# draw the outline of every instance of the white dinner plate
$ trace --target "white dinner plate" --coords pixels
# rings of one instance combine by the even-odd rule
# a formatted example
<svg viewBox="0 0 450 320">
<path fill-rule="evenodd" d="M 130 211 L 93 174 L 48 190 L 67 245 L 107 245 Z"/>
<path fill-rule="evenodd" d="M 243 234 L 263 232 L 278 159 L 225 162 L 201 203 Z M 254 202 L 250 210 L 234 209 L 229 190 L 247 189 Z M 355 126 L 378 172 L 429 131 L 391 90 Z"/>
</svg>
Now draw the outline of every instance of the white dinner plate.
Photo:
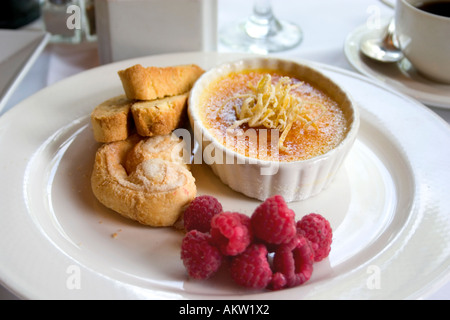
<svg viewBox="0 0 450 320">
<path fill-rule="evenodd" d="M 390 90 L 371 80 L 347 71 L 306 61 L 324 72 L 350 92 L 360 107 L 361 128 L 354 146 L 332 185 L 321 194 L 308 200 L 289 204 L 299 218 L 310 212 L 320 213 L 330 220 L 334 233 L 332 250 L 328 258 L 315 264 L 312 278 L 302 286 L 278 291 L 251 291 L 233 284 L 225 270 L 206 281 L 189 280 L 180 259 L 180 245 L 183 233 L 170 228 L 150 228 L 126 219 L 102 206 L 93 196 L 90 186 L 90 174 L 98 144 L 94 141 L 89 118 L 91 112 L 98 103 L 123 92 L 117 71 L 137 63 L 160 66 L 195 63 L 206 69 L 223 62 L 243 57 L 237 54 L 199 53 L 184 53 L 140 58 L 103 66 L 79 74 L 44 89 L 7 112 L 0 120 L 0 138 L 2 178 L 0 185 L 0 278 L 3 285 L 22 298 L 35 299 L 408 299 L 424 297 L 448 280 L 450 264 L 450 169 L 450 128 L 444 121 L 415 100 Z M 234 192 L 219 181 L 206 164 L 194 164 L 192 168 L 200 194 L 212 194 L 220 200 L 225 210 L 251 214 L 260 202 Z"/>
<path fill-rule="evenodd" d="M 426 78 L 416 71 L 415 69 L 407 59 L 403 59 L 396 63 L 380 63 L 364 56 L 360 51 L 360 44 L 363 39 L 376 37 L 380 37 L 389 21 L 382 21 L 379 28 L 370 27 L 366 24 L 362 25 L 354 30 L 347 36 L 344 47 L 344 51 L 348 61 L 353 67 L 361 73 L 370 77 L 381 81 L 387 85 L 399 91 L 416 99 L 429 106 L 450 109 L 450 84 L 437 83 Z"/>
</svg>

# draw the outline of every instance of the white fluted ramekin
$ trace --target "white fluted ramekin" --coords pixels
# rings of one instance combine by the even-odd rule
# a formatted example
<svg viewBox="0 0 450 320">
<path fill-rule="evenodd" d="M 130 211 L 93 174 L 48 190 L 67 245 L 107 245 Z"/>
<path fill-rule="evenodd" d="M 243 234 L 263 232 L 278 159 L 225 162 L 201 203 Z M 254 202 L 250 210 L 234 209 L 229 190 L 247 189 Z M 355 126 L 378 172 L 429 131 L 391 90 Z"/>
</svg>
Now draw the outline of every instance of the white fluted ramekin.
<svg viewBox="0 0 450 320">
<path fill-rule="evenodd" d="M 262 201 L 273 195 L 282 195 L 287 202 L 303 200 L 318 194 L 331 183 L 352 146 L 355 140 L 360 123 L 358 109 L 351 96 L 336 83 L 314 68 L 293 61 L 276 58 L 257 57 L 223 64 L 207 71 L 197 81 L 190 92 L 188 111 L 191 126 L 194 130 L 195 139 L 201 144 L 203 160 L 210 165 L 214 173 L 229 187 L 245 195 Z M 260 68 L 277 70 L 292 77 L 297 77 L 311 84 L 321 90 L 338 103 L 344 113 L 348 124 L 346 133 L 343 139 L 335 148 L 324 154 L 305 160 L 286 162 L 269 161 L 250 158 L 228 149 L 211 135 L 203 124 L 199 112 L 202 107 L 200 100 L 203 93 L 213 81 L 230 73 L 250 69 L 258 69 Z M 221 157 L 216 156 L 221 153 Z"/>
</svg>

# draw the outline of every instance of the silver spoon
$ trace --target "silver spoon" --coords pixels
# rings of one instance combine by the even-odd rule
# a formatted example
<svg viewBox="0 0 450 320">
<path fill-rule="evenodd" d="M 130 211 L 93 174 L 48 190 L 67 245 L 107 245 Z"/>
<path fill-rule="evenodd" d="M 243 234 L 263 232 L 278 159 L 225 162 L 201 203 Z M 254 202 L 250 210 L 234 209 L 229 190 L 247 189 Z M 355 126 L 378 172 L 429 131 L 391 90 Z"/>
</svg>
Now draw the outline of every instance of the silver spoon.
<svg viewBox="0 0 450 320">
<path fill-rule="evenodd" d="M 392 19 L 385 32 L 385 33 L 381 39 L 368 39 L 362 42 L 360 48 L 363 54 L 364 54 L 370 58 L 383 62 L 396 62 L 403 58 L 403 54 L 398 47 L 397 41 L 395 37 L 395 23 Z"/>
</svg>

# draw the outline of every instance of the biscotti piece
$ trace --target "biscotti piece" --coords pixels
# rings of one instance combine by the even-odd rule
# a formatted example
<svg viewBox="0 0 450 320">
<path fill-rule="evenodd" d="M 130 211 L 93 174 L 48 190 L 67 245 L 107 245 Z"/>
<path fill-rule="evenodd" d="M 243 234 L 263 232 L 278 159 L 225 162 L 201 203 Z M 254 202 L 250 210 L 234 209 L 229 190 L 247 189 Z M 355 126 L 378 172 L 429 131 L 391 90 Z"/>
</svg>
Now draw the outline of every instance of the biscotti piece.
<svg viewBox="0 0 450 320">
<path fill-rule="evenodd" d="M 183 121 L 187 105 L 188 92 L 183 94 L 174 96 L 150 101 L 137 101 L 132 105 L 131 110 L 137 132 L 142 136 L 148 136 L 163 135 L 171 133 L 174 129 L 178 128 Z"/>
<path fill-rule="evenodd" d="M 164 67 L 148 67 L 144 68 L 142 65 L 138 64 L 118 72 L 120 78 L 126 95 L 129 99 L 142 100 L 152 100 L 182 94 L 188 92 L 192 87 L 194 83 L 205 71 L 195 64 Z"/>
<path fill-rule="evenodd" d="M 133 127 L 133 120 L 130 112 L 132 103 L 125 95 L 121 95 L 107 100 L 95 107 L 91 114 L 91 121 L 95 140 L 99 142 L 105 143 L 127 139 Z"/>
</svg>

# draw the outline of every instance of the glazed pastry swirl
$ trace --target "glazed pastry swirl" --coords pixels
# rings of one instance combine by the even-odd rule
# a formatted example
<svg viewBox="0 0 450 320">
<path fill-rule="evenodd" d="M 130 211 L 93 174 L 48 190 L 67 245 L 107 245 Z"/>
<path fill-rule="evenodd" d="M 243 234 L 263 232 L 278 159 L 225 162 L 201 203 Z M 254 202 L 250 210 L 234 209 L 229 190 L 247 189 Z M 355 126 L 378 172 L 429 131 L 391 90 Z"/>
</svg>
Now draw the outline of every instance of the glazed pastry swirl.
<svg viewBox="0 0 450 320">
<path fill-rule="evenodd" d="M 126 140 L 105 144 L 99 148 L 96 155 L 91 183 L 94 194 L 102 204 L 126 217 L 146 225 L 158 227 L 171 226 L 177 221 L 186 205 L 192 201 L 196 194 L 195 180 L 182 158 L 183 144 L 179 139 L 171 135 L 165 135 L 143 139 L 137 136 L 132 136 Z"/>
</svg>

